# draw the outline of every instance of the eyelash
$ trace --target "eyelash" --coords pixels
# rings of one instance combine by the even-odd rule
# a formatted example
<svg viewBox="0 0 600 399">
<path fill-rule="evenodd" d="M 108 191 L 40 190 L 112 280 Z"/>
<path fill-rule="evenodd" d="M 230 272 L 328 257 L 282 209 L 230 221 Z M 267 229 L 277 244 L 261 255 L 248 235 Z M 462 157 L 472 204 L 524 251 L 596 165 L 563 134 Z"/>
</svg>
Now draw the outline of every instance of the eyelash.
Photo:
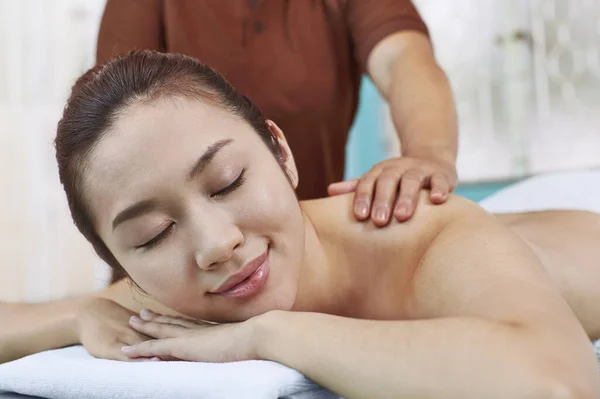
<svg viewBox="0 0 600 399">
<path fill-rule="evenodd" d="M 154 247 L 164 240 L 171 232 L 175 224 L 171 223 L 170 225 L 153 238 L 145 243 L 135 247 L 137 249 L 146 249 L 144 250 L 150 249 Z"/>
<path fill-rule="evenodd" d="M 244 168 L 236 180 L 226 187 L 211 195 L 212 198 L 222 198 L 228 194 L 233 192 L 241 186 L 245 181 L 245 170 Z M 137 249 L 142 249 L 147 250 L 152 248 L 156 246 L 166 238 L 171 232 L 175 224 L 172 223 L 156 236 L 150 240 L 145 243 L 135 247 Z"/>
<path fill-rule="evenodd" d="M 215 198 L 218 199 L 223 197 L 233 192 L 241 186 L 245 181 L 245 169 L 243 169 L 240 174 L 237 178 L 236 180 L 226 187 L 211 195 L 211 198 Z"/>
</svg>

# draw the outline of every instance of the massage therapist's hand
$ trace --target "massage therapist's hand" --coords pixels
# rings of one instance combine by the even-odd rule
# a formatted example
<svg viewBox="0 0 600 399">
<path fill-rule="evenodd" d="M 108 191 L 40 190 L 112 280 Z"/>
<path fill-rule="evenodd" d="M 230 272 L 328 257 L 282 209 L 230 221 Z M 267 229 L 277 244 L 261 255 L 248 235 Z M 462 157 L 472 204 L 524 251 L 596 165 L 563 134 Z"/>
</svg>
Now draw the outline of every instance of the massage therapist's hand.
<svg viewBox="0 0 600 399">
<path fill-rule="evenodd" d="M 130 327 L 129 322 L 130 317 L 136 313 L 134 313 L 111 300 L 95 297 L 87 300 L 79 310 L 77 317 L 77 334 L 80 342 L 90 354 L 96 357 L 113 360 L 132 360 L 121 352 L 121 348 L 125 345 L 132 345 L 152 339 Z"/>
<path fill-rule="evenodd" d="M 228 362 L 257 359 L 252 338 L 251 319 L 245 322 L 222 324 L 211 324 L 155 314 L 144 309 L 138 317 L 132 317 L 129 324 L 141 333 L 158 339 L 143 342 L 123 348 L 123 353 L 132 359 L 140 357 L 155 360 L 177 360 L 211 362 Z"/>
<path fill-rule="evenodd" d="M 364 175 L 360 178 L 331 184 L 328 188 L 329 195 L 337 195 L 355 192 L 354 205 L 354 214 L 358 220 L 366 220 L 370 217 L 377 226 L 385 226 L 393 216 L 400 222 L 408 220 L 415 211 L 419 193 L 422 188 L 430 189 L 430 199 L 432 203 L 439 204 L 444 203 L 457 184 L 457 176 L 456 169 L 454 164 L 410 157 L 397 157 L 376 164 Z"/>
</svg>

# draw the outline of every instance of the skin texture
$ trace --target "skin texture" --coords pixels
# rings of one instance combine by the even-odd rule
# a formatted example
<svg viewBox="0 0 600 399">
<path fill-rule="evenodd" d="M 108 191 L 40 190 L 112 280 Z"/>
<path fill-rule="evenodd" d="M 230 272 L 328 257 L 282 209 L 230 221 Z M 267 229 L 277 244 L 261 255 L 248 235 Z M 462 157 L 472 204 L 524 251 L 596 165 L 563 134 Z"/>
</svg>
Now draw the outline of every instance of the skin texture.
<svg viewBox="0 0 600 399">
<path fill-rule="evenodd" d="M 594 356 L 584 328 L 575 315 L 587 312 L 577 304 L 586 298 L 568 296 L 553 278 L 574 254 L 567 251 L 555 254 L 560 263 L 543 263 L 544 248 L 536 249 L 500 221 L 464 199 L 451 196 L 444 207 L 433 206 L 426 191 L 420 197 L 416 213 L 408 223 L 392 223 L 384 230 L 371 223 L 355 223 L 351 195 L 298 203 L 292 192 L 298 178 L 282 133 L 271 123 L 271 130 L 287 156 L 281 166 L 245 123 L 203 103 L 180 98 L 131 105 L 97 146 L 86 171 L 86 187 L 99 235 L 137 284 L 159 302 L 188 318 L 229 323 L 217 325 L 183 325 L 176 319 L 131 318 L 129 326 L 141 333 L 158 339 L 125 346 L 122 352 L 132 359 L 156 358 L 222 362 L 257 358 L 277 361 L 295 368 L 344 397 L 430 397 L 434 398 L 507 397 L 596 397 L 600 389 Z M 246 301 L 210 295 L 227 277 L 268 248 L 270 274 L 264 290 Z M 158 202 L 152 210 L 112 228 L 115 216 L 134 203 L 151 198 Z M 188 173 L 200 155 L 222 139 L 228 141 L 199 174 Z M 594 246 L 584 246 L 583 260 L 591 262 L 598 256 Z M 163 236 L 155 246 L 145 249 L 135 247 Z M 585 278 L 599 280 L 590 267 Z M 243 169 L 245 181 L 235 184 Z M 432 377 L 440 384 L 428 384 Z"/>
</svg>

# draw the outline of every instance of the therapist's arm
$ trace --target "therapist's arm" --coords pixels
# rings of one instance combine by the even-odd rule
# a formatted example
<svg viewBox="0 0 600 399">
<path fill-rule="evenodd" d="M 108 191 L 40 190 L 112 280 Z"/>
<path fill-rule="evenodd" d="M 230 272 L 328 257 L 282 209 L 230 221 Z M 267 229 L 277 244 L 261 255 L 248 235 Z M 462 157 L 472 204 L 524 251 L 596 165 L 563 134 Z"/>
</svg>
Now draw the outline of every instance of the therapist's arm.
<svg viewBox="0 0 600 399">
<path fill-rule="evenodd" d="M 455 105 L 449 81 L 435 59 L 431 42 L 425 34 L 415 31 L 404 31 L 389 35 L 378 43 L 369 55 L 367 66 L 368 72 L 374 83 L 388 103 L 393 124 L 400 140 L 402 157 L 388 160 L 376 165 L 368 175 L 378 175 L 373 208 L 389 206 L 389 198 L 395 197 L 397 186 L 400 191 L 393 213 L 400 222 L 411 217 L 416 207 L 418 195 L 421 188 L 430 188 L 430 198 L 433 203 L 443 203 L 458 184 L 456 166 L 458 143 L 458 126 Z M 370 179 L 363 177 L 357 189 L 357 195 L 368 190 Z M 386 215 L 391 216 L 392 208 Z"/>
<path fill-rule="evenodd" d="M 332 184 L 329 188 L 330 195 L 355 191 L 354 212 L 359 221 L 371 217 L 375 225 L 384 226 L 394 217 L 401 222 L 411 218 L 417 206 L 419 193 L 422 188 L 430 188 L 430 198 L 433 204 L 444 203 L 457 184 L 456 166 L 458 142 L 458 128 L 454 101 L 448 79 L 436 61 L 430 41 L 424 33 L 411 30 L 406 30 L 386 36 L 378 43 L 369 54 L 367 61 L 367 71 L 376 86 L 389 105 L 392 120 L 400 141 L 402 156 L 385 160 L 376 164 L 359 179 Z"/>
<path fill-rule="evenodd" d="M 414 31 L 405 31 L 390 35 L 375 46 L 368 59 L 368 72 L 374 83 L 389 104 L 392 120 L 401 143 L 402 156 L 433 160 L 447 166 L 449 171 L 453 171 L 457 156 L 458 128 L 455 105 L 449 81 L 435 59 L 430 39 L 422 33 Z"/>
</svg>

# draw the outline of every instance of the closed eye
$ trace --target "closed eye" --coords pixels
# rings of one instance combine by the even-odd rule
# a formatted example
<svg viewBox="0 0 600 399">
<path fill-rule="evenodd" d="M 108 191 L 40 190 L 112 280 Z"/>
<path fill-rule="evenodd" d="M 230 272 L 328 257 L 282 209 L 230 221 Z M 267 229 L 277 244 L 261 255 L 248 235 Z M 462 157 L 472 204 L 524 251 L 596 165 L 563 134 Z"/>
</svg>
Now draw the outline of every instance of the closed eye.
<svg viewBox="0 0 600 399">
<path fill-rule="evenodd" d="M 211 195 L 211 198 L 221 198 L 234 191 L 240 187 L 245 181 L 245 173 L 246 169 L 243 169 L 238 177 L 231 184 Z"/>
<path fill-rule="evenodd" d="M 176 223 L 172 223 L 163 230 L 157 235 L 148 241 L 140 245 L 134 247 L 137 249 L 143 249 L 147 250 L 152 248 L 154 247 L 164 240 L 172 231 L 175 224 Z"/>
</svg>

